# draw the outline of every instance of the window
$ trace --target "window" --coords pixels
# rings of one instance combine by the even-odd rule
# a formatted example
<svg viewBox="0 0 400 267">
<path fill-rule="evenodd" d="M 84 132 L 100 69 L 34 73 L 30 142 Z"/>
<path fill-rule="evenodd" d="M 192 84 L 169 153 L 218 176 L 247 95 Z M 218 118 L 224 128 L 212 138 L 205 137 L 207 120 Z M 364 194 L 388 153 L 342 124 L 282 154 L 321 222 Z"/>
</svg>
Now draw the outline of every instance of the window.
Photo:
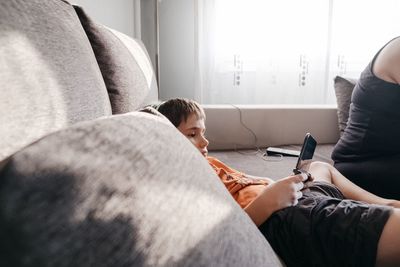
<svg viewBox="0 0 400 267">
<path fill-rule="evenodd" d="M 193 32 L 179 33 L 194 36 L 194 40 L 182 35 L 175 39 L 177 48 L 182 43 L 189 44 L 193 41 L 193 52 L 186 54 L 186 58 L 194 60 L 184 63 L 184 70 L 190 70 L 187 75 L 174 73 L 173 61 L 163 63 L 163 53 L 172 56 L 168 51 L 164 51 L 160 39 L 160 62 L 164 64 L 169 82 L 176 75 L 177 82 L 172 86 L 163 87 L 163 68 L 161 68 L 161 97 L 191 97 L 204 104 L 335 104 L 333 85 L 333 78 L 338 75 L 356 79 L 379 48 L 400 32 L 400 20 L 396 14 L 399 9 L 400 3 L 396 0 L 283 0 L 279 1 L 269 0 L 194 0 L 191 5 L 185 0 L 189 10 L 193 8 L 194 12 L 192 24 L 180 21 L 179 29 L 193 25 Z M 179 83 L 189 76 L 193 82 L 193 93 L 188 82 L 185 89 L 179 89 Z M 168 3 L 183 4 L 178 0 L 167 0 L 160 3 L 165 7 Z M 164 25 L 161 17 L 160 24 L 161 38 Z M 168 10 L 180 10 L 171 6 Z M 182 48 L 177 55 L 185 53 Z"/>
<path fill-rule="evenodd" d="M 203 88 L 202 103 L 218 103 L 222 101 L 229 103 L 251 104 L 302 103 L 320 103 L 326 101 L 323 88 L 325 80 L 326 64 L 326 50 L 328 43 L 329 2 L 312 0 L 300 1 L 282 1 L 216 0 L 215 5 L 215 23 L 201 33 L 205 35 L 214 35 L 210 44 L 201 43 L 199 50 L 203 57 L 210 57 L 209 62 L 213 62 L 214 66 L 205 66 L 214 70 L 202 78 L 207 80 L 208 88 Z M 207 50 L 202 48 L 208 44 Z"/>
</svg>

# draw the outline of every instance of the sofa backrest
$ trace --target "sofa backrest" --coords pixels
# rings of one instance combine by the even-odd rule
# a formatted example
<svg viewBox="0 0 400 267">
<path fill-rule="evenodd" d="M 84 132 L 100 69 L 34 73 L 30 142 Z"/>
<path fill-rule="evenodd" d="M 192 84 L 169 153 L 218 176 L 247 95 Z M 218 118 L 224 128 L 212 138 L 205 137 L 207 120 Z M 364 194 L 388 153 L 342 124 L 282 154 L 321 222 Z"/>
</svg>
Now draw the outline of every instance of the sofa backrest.
<svg viewBox="0 0 400 267">
<path fill-rule="evenodd" d="M 4 158 L 46 134 L 77 122 L 92 119 L 111 114 L 111 106 L 105 85 L 94 54 L 87 37 L 72 6 L 65 2 L 58 0 L 32 0 L 28 1 L 14 0 L 0 1 L 0 84 L 2 88 L 0 102 L 0 160 Z"/>
<path fill-rule="evenodd" d="M 129 112 L 158 99 L 158 91 L 154 73 L 147 53 L 141 42 L 105 27 L 89 18 L 81 8 L 73 6 L 66 1 L 58 0 L 34 0 L 30 1 L 14 0 L 0 1 L 0 84 L 2 88 L 0 102 L 0 161 L 29 144 L 50 133 L 78 122 L 109 115 Z"/>
<path fill-rule="evenodd" d="M 157 101 L 158 97 L 158 89 L 155 76 L 149 56 L 142 42 L 117 31 L 109 28 L 95 21 L 79 6 L 74 6 L 77 14 L 92 46 L 95 55 L 107 88 L 111 103 L 113 114 L 119 114 L 133 111 L 151 102 Z"/>
</svg>

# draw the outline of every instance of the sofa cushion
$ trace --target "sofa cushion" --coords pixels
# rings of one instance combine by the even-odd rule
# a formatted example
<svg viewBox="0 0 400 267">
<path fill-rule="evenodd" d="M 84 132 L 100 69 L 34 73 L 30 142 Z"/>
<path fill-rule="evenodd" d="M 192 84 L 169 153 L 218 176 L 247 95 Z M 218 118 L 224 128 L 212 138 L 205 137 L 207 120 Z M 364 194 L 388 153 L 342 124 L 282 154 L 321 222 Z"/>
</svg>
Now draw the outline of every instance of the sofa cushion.
<svg viewBox="0 0 400 267">
<path fill-rule="evenodd" d="M 349 116 L 349 112 L 351 100 L 352 93 L 354 88 L 357 81 L 354 79 L 344 78 L 340 76 L 336 76 L 334 79 L 334 87 L 337 103 L 338 125 L 339 125 L 340 135 L 342 135 L 346 127 Z"/>
<path fill-rule="evenodd" d="M 0 239 L 0 252 L 3 266 L 209 266 L 282 266 L 265 238 L 229 194 L 205 159 L 184 136 L 164 118 L 141 112 L 135 112 L 78 124 L 45 137 L 14 155 L 9 160 L 0 174 L 0 224 L 2 228 Z"/>
<path fill-rule="evenodd" d="M 144 46 L 140 40 L 134 39 L 117 31 L 113 30 L 93 21 L 79 5 L 74 7 L 88 36 L 95 54 L 105 82 L 112 106 L 113 114 L 119 114 L 135 110 L 147 103 L 143 103 L 149 93 L 156 94 L 151 100 L 156 101 L 158 97 L 157 94 L 158 91 L 155 77 L 149 57 Z"/>
<path fill-rule="evenodd" d="M 72 6 L 62 1 L 56 0 L 8 0 L 0 2 L 0 83 L 2 88 L 0 100 L 0 160 L 12 154 L 26 145 L 51 132 L 80 121 L 87 120 L 111 114 L 111 108 L 104 82 L 88 39 Z"/>
</svg>

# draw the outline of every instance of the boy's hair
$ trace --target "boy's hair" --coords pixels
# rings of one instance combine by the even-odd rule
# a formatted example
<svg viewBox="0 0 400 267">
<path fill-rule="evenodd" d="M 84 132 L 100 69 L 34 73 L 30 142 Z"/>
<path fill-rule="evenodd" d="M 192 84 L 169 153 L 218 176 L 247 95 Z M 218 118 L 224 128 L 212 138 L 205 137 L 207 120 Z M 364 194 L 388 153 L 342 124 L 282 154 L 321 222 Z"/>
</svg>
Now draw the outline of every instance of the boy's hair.
<svg viewBox="0 0 400 267">
<path fill-rule="evenodd" d="M 174 126 L 178 127 L 182 121 L 186 122 L 189 116 L 193 114 L 197 115 L 200 119 L 205 119 L 205 114 L 203 109 L 196 101 L 188 99 L 182 98 L 174 98 L 176 99 L 171 99 L 164 102 L 158 105 L 157 110 L 171 121 Z"/>
</svg>

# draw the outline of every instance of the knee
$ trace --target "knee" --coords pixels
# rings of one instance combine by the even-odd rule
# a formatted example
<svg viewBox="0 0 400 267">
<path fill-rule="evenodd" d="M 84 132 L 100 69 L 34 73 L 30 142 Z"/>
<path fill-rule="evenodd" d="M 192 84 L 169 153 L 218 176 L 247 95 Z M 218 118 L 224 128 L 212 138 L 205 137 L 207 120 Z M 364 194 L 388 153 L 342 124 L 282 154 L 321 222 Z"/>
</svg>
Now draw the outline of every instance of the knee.
<svg viewBox="0 0 400 267">
<path fill-rule="evenodd" d="M 321 171 L 330 171 L 333 167 L 333 166 L 325 162 L 317 161 L 315 161 L 310 164 L 310 170 L 312 169 L 316 170 L 317 169 Z"/>
<path fill-rule="evenodd" d="M 320 180 L 321 181 L 332 182 L 332 168 L 334 167 L 329 164 L 324 162 L 321 162 L 317 161 L 311 163 L 309 171 L 316 181 Z"/>
</svg>

